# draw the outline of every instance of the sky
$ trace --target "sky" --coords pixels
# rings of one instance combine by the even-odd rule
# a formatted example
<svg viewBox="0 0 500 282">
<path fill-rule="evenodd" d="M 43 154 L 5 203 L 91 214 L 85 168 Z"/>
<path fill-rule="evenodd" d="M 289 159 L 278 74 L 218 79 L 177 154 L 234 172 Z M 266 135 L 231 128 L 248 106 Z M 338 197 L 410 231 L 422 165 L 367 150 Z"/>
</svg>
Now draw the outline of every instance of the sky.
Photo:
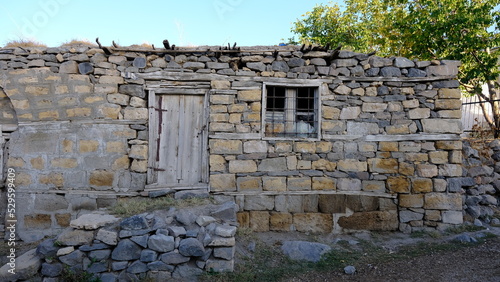
<svg viewBox="0 0 500 282">
<path fill-rule="evenodd" d="M 168 39 L 170 43 L 179 46 L 198 46 L 202 45 L 225 46 L 236 42 L 238 46 L 276 45 L 293 36 L 290 30 L 294 22 L 317 4 L 327 4 L 329 1 L 291 0 L 136 0 L 109 1 L 101 0 L 26 0 L 19 1 L 7 0 L 0 0 L 0 47 L 13 40 L 28 39 L 40 42 L 50 47 L 55 47 L 74 39 L 95 42 L 96 36 L 105 47 L 111 45 L 113 40 L 118 44 L 124 46 L 146 43 L 161 47 L 164 39 Z"/>
</svg>

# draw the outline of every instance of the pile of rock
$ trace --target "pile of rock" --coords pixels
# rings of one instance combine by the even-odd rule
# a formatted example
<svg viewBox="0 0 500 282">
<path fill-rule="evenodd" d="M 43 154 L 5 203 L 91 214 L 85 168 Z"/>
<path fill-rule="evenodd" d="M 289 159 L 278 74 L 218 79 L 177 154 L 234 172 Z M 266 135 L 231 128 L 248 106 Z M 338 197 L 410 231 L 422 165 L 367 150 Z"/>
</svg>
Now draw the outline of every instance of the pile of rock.
<svg viewBox="0 0 500 282">
<path fill-rule="evenodd" d="M 56 238 L 46 240 L 37 247 L 35 256 L 39 256 L 38 263 L 29 271 L 39 271 L 42 277 L 53 279 L 73 273 L 86 272 L 105 281 L 136 281 L 147 277 L 156 281 L 164 281 L 170 279 L 188 279 L 201 274 L 205 271 L 213 271 L 218 272 L 233 271 L 234 264 L 237 205 L 233 202 L 226 202 L 225 204 L 178 210 L 174 208 L 136 215 L 121 220 L 113 216 L 95 213 L 84 215 L 71 222 L 71 227 L 67 229 Z M 20 278 L 3 274 L 2 281 L 14 281 Z"/>
<path fill-rule="evenodd" d="M 465 190 L 464 210 L 469 219 L 476 220 L 477 224 L 482 224 L 476 219 L 480 219 L 487 223 L 491 221 L 496 208 L 498 208 L 500 192 L 500 140 L 495 140 L 491 142 L 483 144 L 482 148 L 474 149 L 469 142 L 464 141 L 463 153 L 466 176 L 459 178 L 449 180 L 449 188 L 450 192 L 460 191 Z M 497 224 L 500 222 L 492 222 Z"/>
</svg>

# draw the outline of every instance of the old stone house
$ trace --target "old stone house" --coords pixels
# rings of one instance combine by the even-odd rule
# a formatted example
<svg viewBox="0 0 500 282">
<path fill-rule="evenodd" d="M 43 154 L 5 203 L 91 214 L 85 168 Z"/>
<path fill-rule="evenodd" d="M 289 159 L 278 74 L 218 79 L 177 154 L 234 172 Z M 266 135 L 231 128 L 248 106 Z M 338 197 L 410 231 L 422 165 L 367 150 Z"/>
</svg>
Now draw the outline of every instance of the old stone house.
<svg viewBox="0 0 500 282">
<path fill-rule="evenodd" d="M 0 49 L 0 117 L 4 155 L 4 169 L 15 169 L 16 202 L 19 236 L 24 240 L 34 240 L 57 232 L 80 214 L 112 205 L 119 197 L 147 196 L 151 192 L 192 189 L 209 192 L 219 199 L 235 200 L 239 206 L 238 218 L 240 225 L 259 231 L 339 232 L 353 229 L 410 231 L 425 228 L 441 228 L 462 223 L 462 195 L 448 191 L 449 180 L 462 176 L 461 107 L 459 84 L 456 80 L 458 61 L 413 61 L 403 58 L 384 58 L 345 51 L 303 50 L 294 46 L 247 47 L 236 50 L 221 50 L 217 47 L 179 48 L 175 50 L 77 47 L 61 48 Z"/>
</svg>

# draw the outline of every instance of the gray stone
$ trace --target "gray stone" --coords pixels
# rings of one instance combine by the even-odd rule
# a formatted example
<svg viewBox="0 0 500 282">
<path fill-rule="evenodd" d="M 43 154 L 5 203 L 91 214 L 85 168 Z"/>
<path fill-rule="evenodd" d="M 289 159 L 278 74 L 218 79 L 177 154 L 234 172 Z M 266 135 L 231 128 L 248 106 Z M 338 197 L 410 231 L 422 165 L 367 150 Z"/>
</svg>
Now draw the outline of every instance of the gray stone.
<svg viewBox="0 0 500 282">
<path fill-rule="evenodd" d="M 55 257 L 59 248 L 61 247 L 55 246 L 56 239 L 49 239 L 45 240 L 37 246 L 36 250 L 36 254 L 41 258 L 43 259 L 47 257 Z"/>
<path fill-rule="evenodd" d="M 120 222 L 120 228 L 123 230 L 137 230 L 150 228 L 146 220 L 143 216 L 137 215 L 136 215 L 126 218 Z"/>
<path fill-rule="evenodd" d="M 152 262 L 156 260 L 158 256 L 157 252 L 147 249 L 145 249 L 141 251 L 140 261 L 145 262 Z"/>
<path fill-rule="evenodd" d="M 149 237 L 148 244 L 148 248 L 160 252 L 168 252 L 174 250 L 175 246 L 175 242 L 174 237 L 161 234 L 157 234 Z"/>
<path fill-rule="evenodd" d="M 207 68 L 212 69 L 217 69 L 215 70 L 222 69 L 227 69 L 229 68 L 229 64 L 227 63 L 210 62 L 209 62 L 206 63 Z"/>
<path fill-rule="evenodd" d="M 129 265 L 127 269 L 127 272 L 135 274 L 147 272 L 148 270 L 148 268 L 146 264 L 140 261 L 135 261 Z"/>
<path fill-rule="evenodd" d="M 184 256 L 192 256 L 199 257 L 204 255 L 205 254 L 205 250 L 203 244 L 198 240 L 194 238 L 188 238 L 180 241 L 179 248 L 179 253 L 183 255 Z"/>
<path fill-rule="evenodd" d="M 320 66 L 324 66 L 326 65 L 326 61 L 322 58 L 314 58 L 310 60 L 310 63 L 313 65 Z"/>
<path fill-rule="evenodd" d="M 121 230 L 119 234 L 120 239 L 121 238 L 124 238 L 134 236 L 138 236 L 146 234 L 150 232 L 152 230 L 148 229 L 143 229 L 139 230 Z"/>
<path fill-rule="evenodd" d="M 55 263 L 51 264 L 47 263 L 43 263 L 42 266 L 41 270 L 41 274 L 44 276 L 51 277 L 56 277 L 60 275 L 63 269 L 63 265 L 60 263 Z"/>
<path fill-rule="evenodd" d="M 291 68 L 304 66 L 305 64 L 305 60 L 300 58 L 294 57 L 288 61 L 288 66 Z"/>
<path fill-rule="evenodd" d="M 425 71 L 414 68 L 411 68 L 408 72 L 408 77 L 426 77 L 427 75 L 427 73 Z"/>
<path fill-rule="evenodd" d="M 258 171 L 286 171 L 287 167 L 286 158 L 282 157 L 278 158 L 274 158 L 266 159 L 262 160 L 258 167 Z"/>
<path fill-rule="evenodd" d="M 115 222 L 119 220 L 119 219 L 112 215 L 106 214 L 96 213 L 92 213 L 90 214 L 85 214 L 70 222 L 70 226 L 79 229 L 94 230 L 98 228 Z"/>
<path fill-rule="evenodd" d="M 395 67 L 385 67 L 380 70 L 380 74 L 384 77 L 399 77 L 402 75 L 400 69 Z"/>
<path fill-rule="evenodd" d="M 453 242 L 454 241 L 462 243 L 473 243 L 477 242 L 477 239 L 474 238 L 467 234 L 461 234 L 453 238 Z"/>
<path fill-rule="evenodd" d="M 85 62 L 86 63 L 82 63 L 78 64 L 78 69 L 80 74 L 85 75 L 92 73 L 94 70 L 93 65 L 91 63 Z"/>
<path fill-rule="evenodd" d="M 172 252 L 167 252 L 169 253 L 165 253 L 160 256 L 160 260 L 166 264 L 173 265 L 175 265 L 187 262 L 191 259 L 188 257 L 186 257 L 178 253 Z"/>
<path fill-rule="evenodd" d="M 197 216 L 191 212 L 186 210 L 181 210 L 176 214 L 175 218 L 178 222 L 184 225 L 188 226 L 194 224 L 197 218 Z"/>
<path fill-rule="evenodd" d="M 146 95 L 142 85 L 125 84 L 119 86 L 119 93 L 125 94 L 142 98 L 145 98 L 145 94 Z"/>
<path fill-rule="evenodd" d="M 125 269 L 128 265 L 128 261 L 115 261 L 117 262 L 112 262 L 112 270 L 115 271 L 119 271 Z"/>
<path fill-rule="evenodd" d="M 481 204 L 486 205 L 492 205 L 496 206 L 498 203 L 498 201 L 494 196 L 490 195 L 483 195 L 482 197 Z"/>
<path fill-rule="evenodd" d="M 210 216 L 200 216 L 196 219 L 196 223 L 200 226 L 202 227 L 206 226 L 211 223 L 216 222 L 216 219 L 214 217 Z"/>
<path fill-rule="evenodd" d="M 148 244 L 149 235 L 144 235 L 140 236 L 134 236 L 129 239 L 131 240 L 140 246 L 144 248 L 146 248 Z"/>
<path fill-rule="evenodd" d="M 167 271 L 171 272 L 173 271 L 175 267 L 171 265 L 165 263 L 161 261 L 155 261 L 147 264 L 149 270 L 154 271 Z"/>
<path fill-rule="evenodd" d="M 203 274 L 203 270 L 200 269 L 196 267 L 192 267 L 192 266 L 186 264 L 182 264 L 182 265 L 177 266 L 173 273 L 172 272 L 172 277 L 175 279 L 179 279 L 181 278 L 191 280 L 197 280 L 194 278 L 200 275 Z"/>
<path fill-rule="evenodd" d="M 250 62 L 246 64 L 247 67 L 252 70 L 261 71 L 259 72 L 265 71 L 266 67 L 262 62 Z"/>
<path fill-rule="evenodd" d="M 483 225 L 483 223 L 481 222 L 482 221 L 476 218 L 474 221 L 474 225 L 480 227 L 484 226 Z"/>
<path fill-rule="evenodd" d="M 210 259 L 206 261 L 205 269 L 208 271 L 219 272 L 217 273 L 224 272 L 233 272 L 234 270 L 234 260 L 226 260 Z"/>
<path fill-rule="evenodd" d="M 411 68 L 415 66 L 415 63 L 412 61 L 406 58 L 402 57 L 396 57 L 394 60 L 394 66 L 398 68 Z"/>
<path fill-rule="evenodd" d="M 118 234 L 116 231 L 107 230 L 102 228 L 97 232 L 96 239 L 97 240 L 101 241 L 104 243 L 110 245 L 115 245 L 117 244 L 117 240 Z"/>
<path fill-rule="evenodd" d="M 136 244 L 129 239 L 125 239 L 120 241 L 112 252 L 111 258 L 114 260 L 120 260 L 118 261 L 129 260 L 135 260 L 140 258 L 141 250 L 141 248 Z"/>
<path fill-rule="evenodd" d="M 237 229 L 237 227 L 235 226 L 231 226 L 223 225 L 221 226 L 217 226 L 215 230 L 215 235 L 223 237 L 231 237 L 235 236 Z"/>
<path fill-rule="evenodd" d="M 166 229 L 168 230 L 170 235 L 175 237 L 184 236 L 186 235 L 186 231 L 184 227 L 178 226 L 171 226 Z"/>
<path fill-rule="evenodd" d="M 93 243 L 95 244 L 88 245 L 88 244 L 80 246 L 79 249 L 80 250 L 85 252 L 97 250 L 100 250 L 109 248 L 110 247 L 106 244 L 100 243 Z"/>
<path fill-rule="evenodd" d="M 399 212 L 399 221 L 402 222 L 408 222 L 416 220 L 421 220 L 424 218 L 424 214 L 408 210 L 404 210 Z"/>
<path fill-rule="evenodd" d="M 217 248 L 214 248 L 213 255 L 215 258 L 219 258 L 227 260 L 232 260 L 234 257 L 235 251 L 235 247 L 221 247 Z"/>
<path fill-rule="evenodd" d="M 118 276 L 117 280 L 121 282 L 135 282 L 140 281 L 138 277 L 135 274 L 129 273 L 126 271 L 122 271 Z"/>
<path fill-rule="evenodd" d="M 36 254 L 36 249 L 33 249 L 16 258 L 15 269 L 15 274 L 9 273 L 8 271 L 12 267 L 7 264 L 3 265 L 0 269 L 0 281 L 7 281 L 28 280 L 33 278 L 37 273 L 40 268 L 41 264 L 41 260 Z"/>
<path fill-rule="evenodd" d="M 347 124 L 347 133 L 350 135 L 369 135 L 378 134 L 379 132 L 379 127 L 377 123 L 360 122 L 348 121 Z"/>
<path fill-rule="evenodd" d="M 117 276 L 115 274 L 111 273 L 102 273 L 99 278 L 103 282 L 116 282 L 117 280 Z"/>
<path fill-rule="evenodd" d="M 229 201 L 224 203 L 218 208 L 213 212 L 212 211 L 211 215 L 219 219 L 221 219 L 227 221 L 236 221 L 236 213 L 238 210 L 238 206 L 235 202 L 231 201 Z"/>
<path fill-rule="evenodd" d="M 199 62 L 187 62 L 182 66 L 186 69 L 192 69 L 194 70 L 201 69 L 205 68 L 205 63 Z"/>
<path fill-rule="evenodd" d="M 107 262 L 93 262 L 95 263 L 91 263 L 89 267 L 88 267 L 86 271 L 90 273 L 100 273 L 105 272 L 108 270 L 108 266 Z"/>
<path fill-rule="evenodd" d="M 274 61 L 272 64 L 272 70 L 278 72 L 288 72 L 290 69 L 288 65 L 285 61 Z"/>
<path fill-rule="evenodd" d="M 205 189 L 201 189 L 199 190 L 188 190 L 175 192 L 174 198 L 177 200 L 182 199 L 200 198 L 201 199 L 208 198 L 209 196 L 209 194 L 207 190 Z"/>
<path fill-rule="evenodd" d="M 67 255 L 58 257 L 59 260 L 63 263 L 70 266 L 74 266 L 82 263 L 85 256 L 85 254 L 79 250 L 77 250 Z"/>
<path fill-rule="evenodd" d="M 274 199 L 272 196 L 258 195 L 247 195 L 246 197 L 245 195 L 245 200 L 244 204 L 245 210 L 251 210 L 255 211 L 262 210 L 273 210 L 274 208 Z"/>
<path fill-rule="evenodd" d="M 356 268 L 353 266 L 346 266 L 344 269 L 344 273 L 349 275 L 353 275 L 356 271 Z"/>
<path fill-rule="evenodd" d="M 61 245 L 70 246 L 74 246 L 79 245 L 88 244 L 92 242 L 94 236 L 92 231 L 76 230 L 72 228 L 67 228 L 57 237 L 57 241 L 61 243 Z"/>
<path fill-rule="evenodd" d="M 105 250 L 99 250 L 91 251 L 88 255 L 88 256 L 91 260 L 100 261 L 106 260 L 110 257 L 111 251 L 112 250 L 107 249 Z"/>
<path fill-rule="evenodd" d="M 146 66 L 146 58 L 142 57 L 136 57 L 133 61 L 133 66 L 139 68 L 145 68 Z"/>
<path fill-rule="evenodd" d="M 285 241 L 282 246 L 281 249 L 286 256 L 293 260 L 301 260 L 313 262 L 318 262 L 321 258 L 321 256 L 330 251 L 331 247 L 327 245 L 318 243 L 314 243 L 302 241 Z"/>
<path fill-rule="evenodd" d="M 74 61 L 69 61 L 61 64 L 59 69 L 59 73 L 73 74 L 77 74 L 79 71 L 78 67 L 78 63 Z"/>
</svg>

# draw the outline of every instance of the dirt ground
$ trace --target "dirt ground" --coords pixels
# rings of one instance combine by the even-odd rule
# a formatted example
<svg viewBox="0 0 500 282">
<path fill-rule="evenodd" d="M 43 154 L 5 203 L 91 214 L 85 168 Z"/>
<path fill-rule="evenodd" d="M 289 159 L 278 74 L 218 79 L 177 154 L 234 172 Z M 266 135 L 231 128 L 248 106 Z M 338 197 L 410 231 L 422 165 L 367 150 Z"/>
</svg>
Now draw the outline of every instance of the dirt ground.
<svg viewBox="0 0 500 282">
<path fill-rule="evenodd" d="M 461 234 L 450 234 L 436 237 L 424 236 L 420 238 L 410 235 L 398 233 L 381 234 L 361 233 L 350 235 L 332 235 L 325 237 L 313 237 L 302 234 L 286 235 L 279 233 L 265 233 L 257 234 L 258 240 L 270 246 L 279 246 L 283 240 L 303 240 L 314 241 L 332 244 L 343 240 L 349 242 L 356 248 L 356 242 L 361 241 L 370 242 L 374 245 L 381 247 L 389 253 L 397 253 L 405 246 L 421 246 L 425 248 L 430 244 L 438 246 L 437 250 L 431 251 L 422 250 L 422 254 L 414 254 L 414 257 L 394 258 L 389 259 L 384 258 L 379 261 L 376 256 L 370 256 L 370 250 L 364 250 L 360 248 L 369 258 L 361 263 L 354 262 L 353 264 L 356 268 L 355 274 L 347 275 L 342 270 L 326 271 L 312 271 L 297 275 L 292 278 L 285 278 L 281 281 L 299 282 L 308 281 L 429 281 L 435 282 L 440 281 L 446 282 L 457 281 L 500 281 L 500 227 L 491 227 L 481 231 L 462 233 L 476 238 L 488 233 L 488 237 L 475 244 L 465 245 L 452 240 Z M 447 246 L 442 249 L 439 246 Z"/>
</svg>

